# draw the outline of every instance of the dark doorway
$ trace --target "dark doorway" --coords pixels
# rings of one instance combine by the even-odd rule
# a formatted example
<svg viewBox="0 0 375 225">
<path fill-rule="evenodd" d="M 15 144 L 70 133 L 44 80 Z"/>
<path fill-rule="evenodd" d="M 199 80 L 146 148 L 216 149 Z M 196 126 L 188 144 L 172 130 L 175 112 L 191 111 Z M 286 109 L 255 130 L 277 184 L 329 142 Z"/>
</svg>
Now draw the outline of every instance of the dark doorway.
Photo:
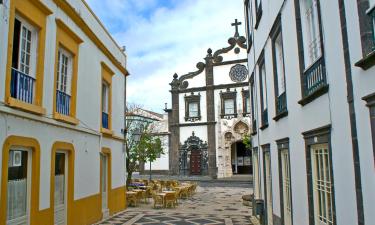
<svg viewBox="0 0 375 225">
<path fill-rule="evenodd" d="M 191 175 L 201 175 L 201 152 L 199 150 L 195 149 L 191 151 L 190 160 L 190 164 L 191 168 L 190 169 Z"/>
<path fill-rule="evenodd" d="M 245 145 L 241 142 L 237 142 L 232 144 L 231 148 L 232 166 L 232 170 L 233 174 L 251 174 L 253 173 L 252 168 L 252 154 L 251 150 L 246 149 Z"/>
</svg>

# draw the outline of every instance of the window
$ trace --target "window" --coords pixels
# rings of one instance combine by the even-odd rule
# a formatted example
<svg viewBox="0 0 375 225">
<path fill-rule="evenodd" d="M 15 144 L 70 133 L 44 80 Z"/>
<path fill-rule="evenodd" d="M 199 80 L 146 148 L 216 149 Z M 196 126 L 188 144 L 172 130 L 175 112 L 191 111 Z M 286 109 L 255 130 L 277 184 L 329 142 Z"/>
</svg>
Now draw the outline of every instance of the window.
<svg viewBox="0 0 375 225">
<path fill-rule="evenodd" d="M 114 73 L 107 65 L 102 62 L 102 70 L 101 99 L 101 130 L 104 134 L 111 135 L 113 134 L 111 120 L 112 122 L 112 77 Z"/>
<path fill-rule="evenodd" d="M 273 60 L 275 91 L 275 97 L 276 115 L 275 119 L 276 121 L 282 117 L 287 115 L 286 92 L 285 81 L 284 58 L 283 41 L 282 37 L 281 22 L 281 15 L 279 15 L 272 29 L 270 34 L 272 41 Z"/>
<path fill-rule="evenodd" d="M 259 25 L 260 20 L 262 16 L 262 0 L 255 0 L 255 4 L 256 18 L 255 29 L 257 29 Z"/>
<path fill-rule="evenodd" d="M 259 170 L 258 149 L 256 146 L 254 149 L 253 147 L 252 161 L 253 159 L 254 182 L 254 195 L 255 199 L 259 199 L 260 198 L 259 181 Z"/>
<path fill-rule="evenodd" d="M 188 121 L 193 122 L 201 120 L 200 104 L 200 100 L 201 96 L 200 93 L 196 94 L 192 93 L 189 96 L 185 95 L 185 121 Z"/>
<path fill-rule="evenodd" d="M 271 166 L 271 162 L 270 145 L 269 144 L 262 146 L 262 147 L 264 154 L 264 159 L 263 157 L 264 163 L 264 177 L 265 185 L 264 183 L 265 200 L 266 220 L 266 224 L 269 225 L 273 225 L 273 203 L 272 198 L 273 200 L 272 189 L 272 179 Z"/>
<path fill-rule="evenodd" d="M 221 118 L 230 119 L 237 117 L 237 106 L 236 104 L 237 92 L 236 90 L 232 91 L 231 92 L 229 88 L 224 92 L 220 91 L 221 101 Z"/>
<path fill-rule="evenodd" d="M 318 0 L 301 0 L 300 3 L 301 16 L 303 41 L 305 58 L 305 67 L 307 68 L 315 62 L 318 58 L 322 56 L 322 49 L 320 33 L 319 15 L 318 10 Z"/>
<path fill-rule="evenodd" d="M 372 28 L 373 34 L 372 32 L 373 38 L 373 50 L 375 50 L 375 6 L 370 12 L 370 13 L 372 20 Z"/>
<path fill-rule="evenodd" d="M 307 104 L 322 95 L 328 92 L 328 88 L 325 69 L 324 53 L 320 15 L 319 0 L 300 0 L 295 3 L 297 4 L 296 9 L 298 44 L 299 51 L 304 53 L 299 55 L 301 76 L 301 80 L 302 100 L 299 101 L 299 104 L 303 105 Z"/>
<path fill-rule="evenodd" d="M 254 74 L 252 74 L 250 78 L 250 93 L 251 109 L 252 127 L 252 135 L 255 135 L 257 132 L 257 123 L 255 113 L 255 105 L 256 93 L 254 85 Z"/>
<path fill-rule="evenodd" d="M 247 45 L 247 51 L 249 52 L 252 46 L 252 36 L 251 32 L 252 26 L 252 18 L 250 14 L 251 12 L 251 5 L 250 0 L 246 0 L 245 3 L 245 19 L 246 27 Z"/>
<path fill-rule="evenodd" d="M 71 89 L 72 75 L 72 55 L 66 50 L 60 47 L 58 51 L 57 67 L 57 71 L 56 88 L 57 86 L 56 95 L 56 111 L 61 114 L 70 116 Z"/>
<path fill-rule="evenodd" d="M 243 114 L 244 116 L 249 115 L 251 111 L 250 102 L 250 95 L 249 90 L 242 90 L 243 106 Z"/>
<path fill-rule="evenodd" d="M 311 153 L 313 172 L 313 183 L 314 205 L 314 210 L 315 214 L 314 216 L 315 224 L 321 224 L 332 225 L 334 220 L 333 219 L 332 187 L 330 165 L 328 146 L 327 144 L 321 144 L 319 145 L 313 145 L 311 148 Z"/>
<path fill-rule="evenodd" d="M 267 90 L 266 70 L 265 65 L 263 52 L 261 58 L 259 65 L 258 63 L 259 73 L 260 90 L 261 108 L 261 116 L 262 122 L 261 129 L 265 129 L 268 125 L 268 109 Z"/>
<path fill-rule="evenodd" d="M 16 16 L 14 24 L 13 47 L 12 57 L 11 82 L 11 95 L 12 97 L 27 103 L 32 104 L 34 103 L 34 93 L 36 77 L 36 57 L 37 35 L 37 31 L 34 27 L 18 16 Z"/>
</svg>

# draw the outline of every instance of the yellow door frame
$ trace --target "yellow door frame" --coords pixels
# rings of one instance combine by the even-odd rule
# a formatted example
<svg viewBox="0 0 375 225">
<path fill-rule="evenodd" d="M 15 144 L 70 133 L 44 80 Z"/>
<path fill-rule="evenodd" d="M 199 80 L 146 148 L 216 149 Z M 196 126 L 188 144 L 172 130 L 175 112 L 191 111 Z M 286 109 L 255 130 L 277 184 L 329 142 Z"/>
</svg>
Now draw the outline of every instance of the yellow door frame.
<svg viewBox="0 0 375 225">
<path fill-rule="evenodd" d="M 101 155 L 102 154 L 108 157 L 107 160 L 108 160 L 107 167 L 108 167 L 107 174 L 107 205 L 109 210 L 109 214 L 112 215 L 113 213 L 112 206 L 111 201 L 112 203 L 112 198 L 111 194 L 112 188 L 112 157 L 111 150 L 110 148 L 102 147 L 101 151 Z M 101 180 L 102 174 L 102 162 L 100 159 L 100 196 L 102 193 L 102 178 Z M 102 207 L 102 196 L 100 199 L 100 207 Z M 103 213 L 102 216 L 103 218 Z"/>
<path fill-rule="evenodd" d="M 73 144 L 64 142 L 55 142 L 52 147 L 51 154 L 51 162 L 50 197 L 50 209 L 52 224 L 54 223 L 54 195 L 55 185 L 54 181 L 55 171 L 55 157 L 57 151 L 61 151 L 66 152 L 68 161 L 68 169 L 67 200 L 67 216 L 66 220 L 68 225 L 74 223 L 73 213 L 74 191 L 74 174 L 75 152 Z"/>
<path fill-rule="evenodd" d="M 7 203 L 7 190 L 8 170 L 8 166 L 9 154 L 11 147 L 15 146 L 24 147 L 31 149 L 32 153 L 32 162 L 31 169 L 32 167 L 31 180 L 31 185 L 30 208 L 30 225 L 36 225 L 40 224 L 38 220 L 39 210 L 39 196 L 40 188 L 39 190 L 40 180 L 40 147 L 39 143 L 36 139 L 27 137 L 17 136 L 9 136 L 4 142 L 3 146 L 2 159 L 2 170 L 1 185 L 0 208 L 0 225 L 6 225 Z"/>
</svg>

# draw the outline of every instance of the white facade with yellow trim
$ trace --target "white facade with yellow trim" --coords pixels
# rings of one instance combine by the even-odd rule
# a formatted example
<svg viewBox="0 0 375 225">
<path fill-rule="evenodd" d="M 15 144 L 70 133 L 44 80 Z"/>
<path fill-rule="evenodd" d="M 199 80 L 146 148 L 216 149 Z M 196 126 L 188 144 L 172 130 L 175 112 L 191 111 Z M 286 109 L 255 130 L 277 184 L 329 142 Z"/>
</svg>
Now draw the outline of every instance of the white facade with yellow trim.
<svg viewBox="0 0 375 225">
<path fill-rule="evenodd" d="M 125 208 L 125 152 L 123 148 L 124 97 L 127 72 L 126 67 L 126 56 L 84 1 L 60 0 L 10 0 L 0 4 L 0 143 L 2 150 L 0 157 L 1 178 L 0 193 L 0 225 L 25 222 L 29 224 L 90 224 Z"/>
</svg>

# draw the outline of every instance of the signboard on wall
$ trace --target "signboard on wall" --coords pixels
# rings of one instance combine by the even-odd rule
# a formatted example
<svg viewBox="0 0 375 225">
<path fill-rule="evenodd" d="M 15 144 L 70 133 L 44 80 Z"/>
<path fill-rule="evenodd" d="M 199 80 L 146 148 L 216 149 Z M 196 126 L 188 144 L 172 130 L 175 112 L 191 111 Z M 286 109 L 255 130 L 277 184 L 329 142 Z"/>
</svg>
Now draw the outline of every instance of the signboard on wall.
<svg viewBox="0 0 375 225">
<path fill-rule="evenodd" d="M 243 157 L 238 157 L 237 162 L 238 167 L 239 166 L 243 166 L 244 165 L 244 161 L 242 160 L 244 160 Z"/>
</svg>

